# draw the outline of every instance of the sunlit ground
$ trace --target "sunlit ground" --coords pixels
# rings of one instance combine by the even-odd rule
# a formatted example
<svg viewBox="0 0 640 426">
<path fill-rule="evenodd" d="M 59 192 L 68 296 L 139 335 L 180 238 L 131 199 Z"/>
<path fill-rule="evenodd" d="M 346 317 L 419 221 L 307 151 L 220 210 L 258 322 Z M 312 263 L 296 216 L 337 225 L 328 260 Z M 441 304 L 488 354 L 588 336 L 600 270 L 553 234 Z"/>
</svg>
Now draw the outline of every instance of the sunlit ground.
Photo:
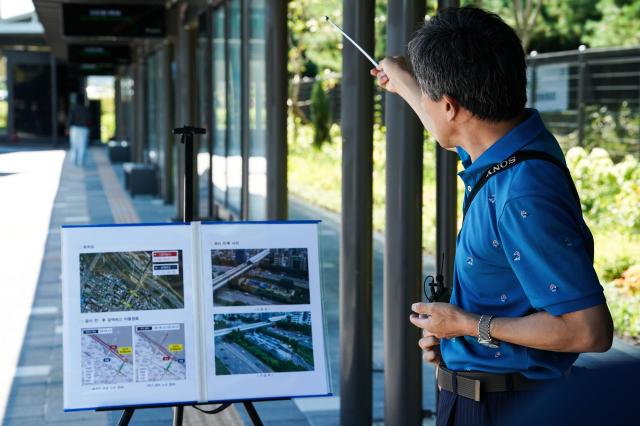
<svg viewBox="0 0 640 426">
<path fill-rule="evenodd" d="M 0 355 L 0 420 L 4 417 L 5 409 L 23 342 L 24 335 L 29 317 L 49 229 L 50 216 L 59 182 L 65 152 L 60 150 L 53 151 L 28 151 L 0 154 L 0 286 L 2 294 L 0 301 L 0 319 L 2 338 L 2 348 Z"/>
</svg>

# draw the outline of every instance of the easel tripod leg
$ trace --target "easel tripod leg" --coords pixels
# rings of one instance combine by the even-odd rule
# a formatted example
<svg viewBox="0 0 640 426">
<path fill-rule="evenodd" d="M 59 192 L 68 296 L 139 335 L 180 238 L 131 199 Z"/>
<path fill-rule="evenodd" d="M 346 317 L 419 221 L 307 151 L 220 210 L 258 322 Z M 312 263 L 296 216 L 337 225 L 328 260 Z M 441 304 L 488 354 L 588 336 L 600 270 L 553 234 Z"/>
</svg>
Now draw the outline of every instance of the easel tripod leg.
<svg viewBox="0 0 640 426">
<path fill-rule="evenodd" d="M 175 406 L 173 409 L 173 426 L 182 426 L 183 422 L 183 414 L 184 406 L 179 405 L 181 406 Z"/>
<path fill-rule="evenodd" d="M 125 408 L 123 412 L 121 417 L 118 423 L 118 426 L 128 426 L 129 423 L 134 413 L 135 408 Z"/>
<path fill-rule="evenodd" d="M 253 404 L 249 401 L 245 401 L 243 404 L 248 414 L 252 421 L 255 426 L 263 426 L 263 424 Z"/>
</svg>

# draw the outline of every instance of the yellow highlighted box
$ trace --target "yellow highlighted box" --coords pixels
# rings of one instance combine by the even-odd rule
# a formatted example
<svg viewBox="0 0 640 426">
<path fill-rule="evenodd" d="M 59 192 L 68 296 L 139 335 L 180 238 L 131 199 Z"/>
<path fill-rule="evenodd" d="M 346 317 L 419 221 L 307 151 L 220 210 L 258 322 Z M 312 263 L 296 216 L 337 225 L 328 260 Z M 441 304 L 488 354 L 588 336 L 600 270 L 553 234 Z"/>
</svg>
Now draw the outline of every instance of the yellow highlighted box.
<svg viewBox="0 0 640 426">
<path fill-rule="evenodd" d="M 169 344 L 168 346 L 168 350 L 171 352 L 178 352 L 183 351 L 183 344 Z"/>
<path fill-rule="evenodd" d="M 122 355 L 130 354 L 132 353 L 132 349 L 133 348 L 124 346 L 122 347 L 118 347 L 118 350 L 117 348 L 118 353 Z"/>
</svg>

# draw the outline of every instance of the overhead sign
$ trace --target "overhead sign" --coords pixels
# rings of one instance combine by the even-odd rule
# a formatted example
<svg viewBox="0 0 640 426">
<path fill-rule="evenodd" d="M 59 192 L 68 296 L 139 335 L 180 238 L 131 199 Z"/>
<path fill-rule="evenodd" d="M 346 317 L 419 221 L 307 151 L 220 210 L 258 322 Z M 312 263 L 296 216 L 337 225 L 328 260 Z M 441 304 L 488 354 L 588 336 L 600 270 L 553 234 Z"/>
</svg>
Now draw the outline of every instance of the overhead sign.
<svg viewBox="0 0 640 426">
<path fill-rule="evenodd" d="M 567 110 L 569 107 L 569 64 L 565 63 L 561 64 L 556 64 L 540 65 L 535 68 L 536 76 L 536 85 L 535 108 L 542 112 L 558 112 Z"/>
<path fill-rule="evenodd" d="M 135 4 L 85 4 L 63 3 L 63 30 L 65 36 L 97 36 L 120 37 L 163 37 L 165 33 L 165 9 L 163 5 Z"/>
<path fill-rule="evenodd" d="M 107 63 L 82 63 L 77 65 L 77 70 L 80 75 L 115 75 L 117 70 L 116 65 Z"/>
<path fill-rule="evenodd" d="M 130 63 L 131 59 L 131 48 L 127 45 L 70 45 L 68 51 L 68 57 L 70 62 L 75 63 L 93 63 L 91 64 L 104 63 L 122 65 L 126 65 Z"/>
</svg>

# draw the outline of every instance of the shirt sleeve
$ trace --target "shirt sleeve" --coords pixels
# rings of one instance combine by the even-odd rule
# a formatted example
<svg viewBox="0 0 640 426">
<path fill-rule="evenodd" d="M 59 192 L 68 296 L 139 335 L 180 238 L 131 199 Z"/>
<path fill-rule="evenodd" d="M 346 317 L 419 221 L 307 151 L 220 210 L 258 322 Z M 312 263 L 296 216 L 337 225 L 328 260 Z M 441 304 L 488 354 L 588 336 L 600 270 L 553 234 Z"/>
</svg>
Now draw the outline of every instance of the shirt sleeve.
<svg viewBox="0 0 640 426">
<path fill-rule="evenodd" d="M 556 316 L 605 303 L 603 291 L 592 264 L 590 243 L 587 239 L 588 230 L 582 230 L 575 214 L 565 208 L 563 204 L 538 196 L 521 196 L 507 202 L 498 221 L 499 233 L 511 267 L 534 308 L 544 310 Z"/>
</svg>

